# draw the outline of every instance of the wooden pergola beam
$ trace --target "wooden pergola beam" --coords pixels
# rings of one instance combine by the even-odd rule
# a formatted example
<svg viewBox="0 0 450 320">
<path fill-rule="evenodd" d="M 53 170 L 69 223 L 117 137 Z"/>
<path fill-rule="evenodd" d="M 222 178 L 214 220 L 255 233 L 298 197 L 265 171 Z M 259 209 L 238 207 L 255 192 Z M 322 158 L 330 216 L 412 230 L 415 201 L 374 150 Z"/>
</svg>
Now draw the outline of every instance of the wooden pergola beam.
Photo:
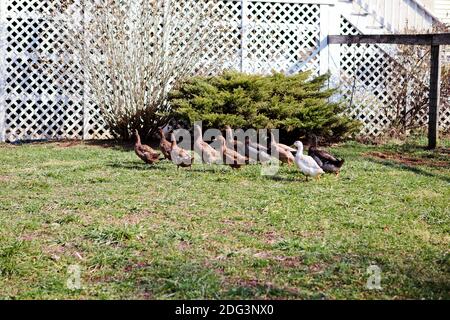
<svg viewBox="0 0 450 320">
<path fill-rule="evenodd" d="M 430 89 L 429 94 L 429 103 L 428 144 L 428 148 L 433 149 L 437 148 L 439 128 L 439 114 L 441 74 L 440 45 L 450 45 L 450 33 L 442 33 L 438 34 L 399 34 L 359 35 L 328 35 L 328 44 L 386 44 L 409 45 L 427 45 L 431 47 Z"/>
<path fill-rule="evenodd" d="M 442 33 L 438 34 L 388 34 L 366 35 L 328 35 L 328 44 L 391 44 L 416 45 L 450 45 L 450 33 Z"/>
</svg>

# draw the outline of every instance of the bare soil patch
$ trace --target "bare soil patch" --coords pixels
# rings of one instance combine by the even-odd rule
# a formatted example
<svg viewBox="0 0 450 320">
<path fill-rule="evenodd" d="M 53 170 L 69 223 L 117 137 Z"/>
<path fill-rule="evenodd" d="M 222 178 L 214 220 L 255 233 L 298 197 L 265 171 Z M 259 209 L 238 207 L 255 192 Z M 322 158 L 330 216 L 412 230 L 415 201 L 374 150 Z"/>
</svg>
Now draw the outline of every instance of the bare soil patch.
<svg viewBox="0 0 450 320">
<path fill-rule="evenodd" d="M 431 167 L 444 168 L 449 167 L 450 164 L 449 161 L 436 160 L 432 159 L 427 159 L 415 157 L 407 156 L 399 153 L 387 152 L 368 152 L 363 155 L 364 157 L 381 159 L 382 160 L 389 160 L 394 162 L 400 164 L 411 166 L 427 166 Z"/>
</svg>

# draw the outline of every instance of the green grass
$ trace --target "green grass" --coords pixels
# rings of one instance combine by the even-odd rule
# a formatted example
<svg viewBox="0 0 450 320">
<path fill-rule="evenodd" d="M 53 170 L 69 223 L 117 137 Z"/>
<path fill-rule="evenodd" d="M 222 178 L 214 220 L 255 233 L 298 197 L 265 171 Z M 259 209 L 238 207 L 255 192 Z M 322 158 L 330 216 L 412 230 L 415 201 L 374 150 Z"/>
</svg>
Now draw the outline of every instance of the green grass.
<svg viewBox="0 0 450 320">
<path fill-rule="evenodd" d="M 163 162 L 153 167 L 146 166 L 129 150 L 82 144 L 67 148 L 54 143 L 17 146 L 0 145 L 0 299 L 107 299 L 128 298 L 143 299 L 216 298 L 365 299 L 450 298 L 450 256 L 449 252 L 450 226 L 450 163 L 448 153 L 426 151 L 411 144 L 377 147 L 350 143 L 334 148 L 334 152 L 348 160 L 340 177 L 326 176 L 320 181 L 305 182 L 295 169 L 284 167 L 276 177 L 261 177 L 259 166 L 249 166 L 235 172 L 226 167 L 197 165 L 191 170 L 177 170 L 171 163 Z M 418 165 L 402 165 L 390 159 L 380 159 L 363 156 L 368 152 L 397 152 L 426 162 Z M 374 264 L 381 268 L 381 290 L 367 290 L 367 268 Z M 72 291 L 66 286 L 70 265 L 80 265 L 82 289 Z"/>
</svg>

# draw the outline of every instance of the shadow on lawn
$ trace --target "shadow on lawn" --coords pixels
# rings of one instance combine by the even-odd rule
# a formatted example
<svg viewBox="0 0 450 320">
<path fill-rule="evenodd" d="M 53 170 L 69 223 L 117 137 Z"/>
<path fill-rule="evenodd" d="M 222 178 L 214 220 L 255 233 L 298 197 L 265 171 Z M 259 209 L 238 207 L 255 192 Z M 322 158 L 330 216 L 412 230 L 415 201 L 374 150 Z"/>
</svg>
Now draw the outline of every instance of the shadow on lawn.
<svg viewBox="0 0 450 320">
<path fill-rule="evenodd" d="M 305 182 L 307 181 L 303 178 L 297 178 L 291 177 L 279 176 L 275 175 L 277 176 L 265 176 L 266 178 L 267 179 L 279 182 Z"/>
<path fill-rule="evenodd" d="M 168 169 L 167 167 L 163 166 L 158 166 L 158 164 L 152 165 L 147 165 L 144 163 L 132 161 L 128 161 L 126 162 L 119 162 L 121 163 L 113 162 L 107 163 L 107 166 L 112 168 L 119 169 L 123 169 L 140 170 L 144 171 L 149 170 L 156 170 L 167 171 Z"/>
<path fill-rule="evenodd" d="M 443 175 L 436 174 L 425 170 L 422 168 L 414 166 L 403 164 L 398 163 L 393 161 L 370 158 L 367 158 L 367 160 L 374 163 L 379 164 L 393 168 L 402 170 L 406 170 L 417 174 L 422 175 L 427 177 L 436 178 L 448 183 L 450 182 L 450 177 Z"/>
<path fill-rule="evenodd" d="M 124 152 L 128 152 L 134 150 L 134 143 L 128 142 L 123 142 L 112 140 L 89 140 L 84 142 L 86 145 L 98 147 L 111 149 Z"/>
</svg>

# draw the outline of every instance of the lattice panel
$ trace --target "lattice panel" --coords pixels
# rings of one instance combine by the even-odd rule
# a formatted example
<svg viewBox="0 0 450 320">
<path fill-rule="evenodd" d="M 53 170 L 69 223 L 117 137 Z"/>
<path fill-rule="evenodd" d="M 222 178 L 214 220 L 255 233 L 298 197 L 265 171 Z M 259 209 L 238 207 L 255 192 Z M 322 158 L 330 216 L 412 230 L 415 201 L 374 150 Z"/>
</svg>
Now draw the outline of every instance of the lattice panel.
<svg viewBox="0 0 450 320">
<path fill-rule="evenodd" d="M 69 32 L 70 28 L 64 28 L 62 11 L 78 18 L 81 30 L 85 18 L 84 13 L 94 9 L 92 0 L 5 0 L 6 16 L 6 75 L 2 75 L 6 80 L 5 95 L 3 99 L 6 103 L 6 137 L 7 141 L 34 139 L 50 139 L 71 138 L 100 139 L 109 137 L 105 122 L 94 102 L 88 98 L 81 64 L 76 51 L 71 45 L 74 35 Z M 201 10 L 205 3 L 213 5 L 213 13 L 214 27 L 220 35 L 215 45 L 205 47 L 205 57 L 200 66 L 209 66 L 222 59 L 224 63 L 224 68 L 263 73 L 268 73 L 274 70 L 292 73 L 311 68 L 317 74 L 319 69 L 319 58 L 320 6 L 316 4 L 305 4 L 271 1 L 246 1 L 246 7 L 242 8 L 242 0 L 186 0 L 172 2 L 177 6 L 179 15 L 187 17 L 192 13 Z M 180 23 L 179 33 L 189 33 L 187 29 Z M 210 73 L 217 71 L 211 66 Z"/>
<path fill-rule="evenodd" d="M 6 80 L 5 99 L 7 103 L 6 114 L 6 140 L 18 140 L 53 138 L 81 138 L 83 134 L 83 110 L 82 105 L 83 87 L 80 66 L 69 57 L 70 48 L 64 39 L 70 36 L 64 28 L 57 27 L 54 21 L 56 9 L 54 2 L 38 1 L 22 1 L 6 0 L 7 15 L 6 20 Z M 74 2 L 68 10 L 79 10 L 79 6 Z"/>
<path fill-rule="evenodd" d="M 203 48 L 203 58 L 198 67 L 199 71 L 206 72 L 212 74 L 219 72 L 218 68 L 240 70 L 241 66 L 241 34 L 242 8 L 241 1 L 193 0 L 173 1 L 174 9 L 177 13 L 176 20 L 179 22 L 176 31 L 183 35 L 189 35 L 189 40 L 196 39 L 201 39 L 206 34 L 210 34 L 214 37 L 209 46 Z M 196 19 L 191 16 L 193 12 L 201 12 L 205 15 L 206 25 L 213 28 L 214 32 L 206 31 L 202 34 L 194 33 L 191 29 L 191 25 L 189 20 Z M 177 38 L 177 33 L 172 36 Z"/>
<path fill-rule="evenodd" d="M 427 79 L 413 79 L 401 64 L 392 58 L 391 54 L 395 54 L 395 48 L 377 45 L 341 45 L 340 72 L 342 90 L 349 103 L 348 113 L 354 118 L 359 120 L 364 124 L 361 135 L 377 136 L 383 133 L 389 128 L 393 121 L 403 118 L 410 123 L 414 123 L 418 126 L 427 125 L 428 117 L 427 113 L 428 95 Z M 341 34 L 347 35 L 352 34 L 359 34 L 358 30 L 343 17 L 341 23 Z M 424 106 L 414 118 L 408 117 L 410 110 L 416 105 Z M 412 92 L 422 94 L 416 95 L 416 101 L 410 101 Z M 440 121 L 444 126 L 446 122 Z"/>
<path fill-rule="evenodd" d="M 290 73 L 307 70 L 311 70 L 317 74 L 319 70 L 320 24 L 320 6 L 315 4 L 264 2 L 248 2 L 245 12 L 247 13 L 244 22 L 244 70 L 253 73 L 269 73 L 275 70 Z"/>
<path fill-rule="evenodd" d="M 214 4 L 214 13 L 213 18 L 215 22 L 216 29 L 219 31 L 220 37 L 216 45 L 206 49 L 205 58 L 210 64 L 222 59 L 223 67 L 227 69 L 241 70 L 241 54 L 242 50 L 241 43 L 241 32 L 242 10 L 241 1 L 212 1 Z"/>
</svg>

